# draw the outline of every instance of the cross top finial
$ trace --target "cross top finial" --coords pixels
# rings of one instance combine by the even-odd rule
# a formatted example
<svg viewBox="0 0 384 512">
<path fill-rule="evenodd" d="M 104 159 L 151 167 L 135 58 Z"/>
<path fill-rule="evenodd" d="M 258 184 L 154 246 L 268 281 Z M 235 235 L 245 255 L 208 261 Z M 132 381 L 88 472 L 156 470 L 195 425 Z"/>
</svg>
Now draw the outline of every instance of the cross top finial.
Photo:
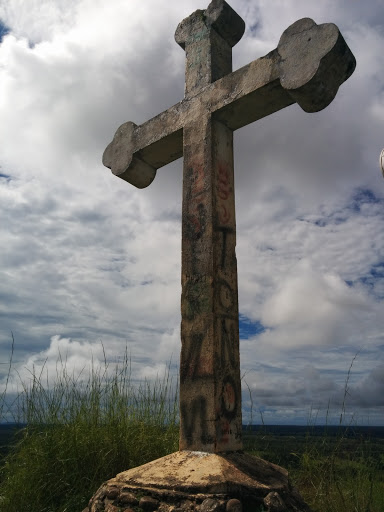
<svg viewBox="0 0 384 512">
<path fill-rule="evenodd" d="M 232 47 L 238 43 L 245 32 L 245 24 L 242 18 L 223 0 L 213 0 L 206 10 L 197 10 L 178 24 L 175 34 L 175 40 L 186 52 L 186 78 L 185 93 L 186 97 L 194 95 L 202 87 L 219 79 L 232 71 Z"/>
<path fill-rule="evenodd" d="M 232 47 L 238 43 L 244 34 L 245 28 L 245 23 L 241 17 L 223 0 L 213 0 L 206 10 L 198 10 L 196 11 L 179 23 L 175 35 L 176 42 L 184 49 L 186 44 L 195 40 L 197 35 L 195 22 L 200 20 L 204 23 L 208 30 L 213 29 Z"/>
</svg>

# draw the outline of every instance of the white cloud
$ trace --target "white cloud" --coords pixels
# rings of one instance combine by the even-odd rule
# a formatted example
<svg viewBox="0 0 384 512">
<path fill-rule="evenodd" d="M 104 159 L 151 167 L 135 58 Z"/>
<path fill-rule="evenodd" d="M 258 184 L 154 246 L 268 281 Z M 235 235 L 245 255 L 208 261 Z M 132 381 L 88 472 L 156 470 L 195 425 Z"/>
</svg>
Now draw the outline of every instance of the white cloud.
<svg viewBox="0 0 384 512">
<path fill-rule="evenodd" d="M 76 341 L 56 335 L 51 338 L 49 347 L 41 352 L 33 353 L 28 356 L 25 361 L 19 362 L 14 365 L 11 370 L 10 379 L 7 386 L 7 393 L 17 393 L 24 389 L 30 390 L 33 385 L 40 385 L 44 388 L 51 386 L 60 380 L 63 384 L 66 378 L 82 381 L 87 381 L 92 370 L 97 372 L 105 368 L 103 348 L 101 344 L 92 344 L 88 342 L 80 343 Z M 7 379 L 5 377 L 1 384 L 2 389 L 5 389 Z"/>
<path fill-rule="evenodd" d="M 290 273 L 276 290 L 274 295 L 265 302 L 261 314 L 261 320 L 264 325 L 273 329 L 263 336 L 272 338 L 274 344 L 288 347 L 300 345 L 331 345 L 344 344 L 348 336 L 352 335 L 356 327 L 353 321 L 359 312 L 366 313 L 370 308 L 369 299 L 362 294 L 351 289 L 336 274 L 321 274 L 312 269 L 308 262 L 300 261 L 296 268 L 292 268 Z"/>
<path fill-rule="evenodd" d="M 12 32 L 19 38 L 26 38 L 34 44 L 45 40 L 50 40 L 58 30 L 69 29 L 73 24 L 73 19 L 76 13 L 76 5 L 81 2 L 69 0 L 57 0 L 53 2 L 49 0 L 17 0 L 4 0 L 0 8 L 0 17 L 6 24 L 12 28 Z"/>
<path fill-rule="evenodd" d="M 107 3 L 100 0 L 55 1 L 5 0 L 0 7 L 0 17 L 11 31 L 0 44 L 0 172 L 12 179 L 0 178 L 0 346 L 3 362 L 9 357 L 10 331 L 16 336 L 16 360 L 24 362 L 46 357 L 53 361 L 59 346 L 81 365 L 101 341 L 118 355 L 127 345 L 142 375 L 154 375 L 170 361 L 177 362 L 179 349 L 182 164 L 180 160 L 160 170 L 151 188 L 139 191 L 112 176 L 101 164 L 101 155 L 118 125 L 127 120 L 141 123 L 182 99 L 185 55 L 172 38 L 179 20 L 205 5 L 196 0 L 181 2 L 122 0 Z M 236 0 L 230 3 L 245 19 L 249 30 L 234 50 L 235 66 L 243 65 L 275 48 L 282 31 L 297 18 L 311 16 L 319 23 L 332 20 L 339 25 L 358 61 L 355 74 L 342 86 L 334 102 L 322 112 L 311 115 L 294 106 L 239 131 L 235 136 L 238 258 L 241 312 L 254 321 L 261 320 L 270 330 L 242 343 L 243 370 L 262 372 L 266 395 L 286 389 L 274 414 L 289 417 L 288 405 L 312 382 L 312 396 L 334 386 L 341 390 L 346 363 L 360 347 L 364 347 L 359 380 L 369 377 L 382 359 L 383 334 L 382 308 L 384 281 L 379 269 L 384 260 L 383 184 L 377 160 L 382 147 L 383 102 L 382 81 L 383 58 L 382 8 L 375 0 L 368 10 L 356 2 L 279 1 L 275 2 Z M 308 375 L 306 382 L 293 379 L 284 386 L 284 370 Z M 369 189 L 375 198 L 360 195 Z"/>
</svg>

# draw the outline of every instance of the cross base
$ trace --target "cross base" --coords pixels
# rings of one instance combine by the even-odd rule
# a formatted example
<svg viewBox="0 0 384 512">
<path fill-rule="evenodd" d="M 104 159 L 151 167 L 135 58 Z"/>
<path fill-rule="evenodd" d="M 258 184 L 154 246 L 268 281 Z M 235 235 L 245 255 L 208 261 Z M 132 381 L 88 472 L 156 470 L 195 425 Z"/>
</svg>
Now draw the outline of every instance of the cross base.
<svg viewBox="0 0 384 512">
<path fill-rule="evenodd" d="M 252 512 L 264 511 L 271 512 L 311 512 L 296 489 L 291 484 L 286 470 L 262 459 L 240 452 L 233 452 L 219 455 L 205 452 L 179 451 L 136 468 L 125 471 L 103 484 L 90 501 L 89 507 L 82 512 L 130 512 L 139 508 L 145 511 L 176 512 Z"/>
</svg>

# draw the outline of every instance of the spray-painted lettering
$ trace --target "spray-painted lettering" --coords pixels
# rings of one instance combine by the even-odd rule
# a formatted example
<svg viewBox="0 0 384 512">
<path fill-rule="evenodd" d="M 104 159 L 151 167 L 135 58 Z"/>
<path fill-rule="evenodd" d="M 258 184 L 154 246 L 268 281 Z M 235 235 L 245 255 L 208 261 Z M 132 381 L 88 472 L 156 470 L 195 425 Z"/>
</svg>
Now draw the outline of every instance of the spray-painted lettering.
<svg viewBox="0 0 384 512">
<path fill-rule="evenodd" d="M 189 446 L 194 446 L 196 440 L 198 439 L 201 444 L 204 445 L 210 444 L 214 442 L 214 438 L 207 433 L 207 423 L 208 419 L 207 414 L 207 399 L 203 396 L 199 396 L 191 401 L 181 403 L 180 407 L 181 409 L 181 415 L 182 421 L 181 426 L 183 438 L 186 444 L 186 449 Z"/>
<path fill-rule="evenodd" d="M 218 166 L 217 185 L 216 184 L 217 192 L 218 196 L 223 200 L 227 200 L 232 192 L 232 188 L 230 182 L 230 178 L 229 173 L 227 168 L 224 164 L 220 163 Z"/>
<path fill-rule="evenodd" d="M 221 338 L 221 367 L 223 372 L 226 369 L 234 369 L 236 365 L 235 364 L 234 353 L 236 353 L 237 348 L 235 345 L 237 337 L 236 335 L 237 327 L 237 320 L 229 318 L 221 318 L 221 332 L 220 330 Z"/>
<path fill-rule="evenodd" d="M 234 307 L 237 307 L 235 294 L 228 282 L 223 279 L 218 279 L 216 282 L 216 290 L 218 302 L 221 307 L 225 312 L 230 313 L 234 313 Z"/>
</svg>

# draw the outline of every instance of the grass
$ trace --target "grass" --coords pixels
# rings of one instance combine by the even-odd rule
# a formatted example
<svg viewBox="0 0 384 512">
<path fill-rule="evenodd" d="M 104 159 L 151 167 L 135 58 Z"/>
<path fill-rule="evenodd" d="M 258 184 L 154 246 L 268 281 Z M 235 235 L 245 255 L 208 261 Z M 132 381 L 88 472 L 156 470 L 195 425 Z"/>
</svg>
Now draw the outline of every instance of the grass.
<svg viewBox="0 0 384 512">
<path fill-rule="evenodd" d="M 331 435 L 326 424 L 322 436 L 315 435 L 314 428 L 315 424 L 310 420 L 305 437 L 279 438 L 261 430 L 259 437 L 247 436 L 244 447 L 252 453 L 284 467 L 289 471 L 291 479 L 300 492 L 307 504 L 316 512 L 384 512 L 384 439 L 357 438 L 353 436 L 353 424 L 344 425 L 347 398 L 349 394 L 349 382 L 353 365 L 358 355 L 358 352 L 353 358 L 347 372 L 337 434 Z M 326 416 L 329 417 L 329 405 Z"/>
<path fill-rule="evenodd" d="M 384 512 L 384 439 L 378 439 L 354 436 L 351 427 L 339 428 L 337 433 L 329 433 L 325 427 L 323 435 L 317 435 L 308 428 L 305 435 L 279 436 L 266 429 L 261 428 L 257 434 L 245 435 L 245 447 L 248 452 L 266 459 L 284 467 L 289 471 L 291 479 L 300 492 L 306 502 L 317 512 Z"/>
<path fill-rule="evenodd" d="M 102 482 L 122 471 L 145 463 L 177 450 L 178 446 L 178 436 L 177 401 L 169 375 L 151 385 L 147 381 L 135 386 L 131 381 L 129 357 L 123 361 L 112 369 L 106 362 L 103 368 L 92 367 L 89 376 L 69 374 L 64 361 L 59 361 L 57 374 L 53 387 L 43 380 L 43 374 L 32 373 L 30 384 L 25 386 L 18 398 L 17 409 L 18 420 L 28 425 L 20 432 L 13 450 L 2 459 L 0 477 L 0 512 L 79 512 L 86 506 L 90 498 Z"/>
<path fill-rule="evenodd" d="M 177 396 L 169 374 L 152 385 L 145 381 L 138 385 L 131 381 L 130 359 L 126 354 L 122 362 L 112 367 L 105 362 L 101 367 L 92 364 L 89 372 L 68 373 L 65 359 L 58 361 L 54 384 L 50 383 L 44 372 L 31 371 L 29 383 L 21 382 L 22 390 L 15 403 L 17 420 L 27 425 L 19 433 L 9 453 L 0 457 L 0 512 L 79 512 L 86 506 L 90 498 L 103 482 L 122 471 L 178 450 L 178 417 Z M 262 428 L 257 434 L 245 435 L 245 450 L 287 468 L 293 481 L 309 505 L 317 512 L 384 512 L 384 439 L 356 439 L 349 436 L 349 427 L 340 428 L 338 436 L 331 436 L 325 429 L 323 437 L 312 435 L 310 425 L 305 436 L 277 436 Z M 5 391 L 0 397 L 0 413 L 4 417 L 9 411 Z"/>
<path fill-rule="evenodd" d="M 346 435 L 347 430 L 343 430 L 332 443 L 326 437 L 316 444 L 312 444 L 301 457 L 299 468 L 292 474 L 297 481 L 303 495 L 309 503 L 315 506 L 320 502 L 324 512 L 336 510 L 348 510 L 358 512 L 384 512 L 384 469 L 378 448 L 383 449 L 383 444 L 366 439 L 359 439 L 352 441 Z"/>
</svg>

